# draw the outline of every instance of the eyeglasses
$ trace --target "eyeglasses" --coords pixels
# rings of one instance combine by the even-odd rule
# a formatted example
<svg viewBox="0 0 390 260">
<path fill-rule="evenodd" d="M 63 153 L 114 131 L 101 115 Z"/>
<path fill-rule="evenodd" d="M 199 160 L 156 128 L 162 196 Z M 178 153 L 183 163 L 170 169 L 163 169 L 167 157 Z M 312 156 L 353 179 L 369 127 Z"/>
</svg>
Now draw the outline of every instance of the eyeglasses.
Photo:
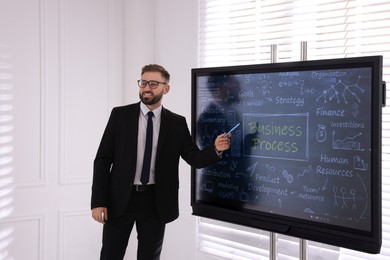
<svg viewBox="0 0 390 260">
<path fill-rule="evenodd" d="M 151 89 L 156 89 L 159 85 L 160 84 L 164 84 L 164 85 L 168 83 L 164 82 L 161 82 L 153 80 L 148 81 L 144 80 L 138 80 L 138 86 L 141 88 L 145 88 L 148 84 Z"/>
</svg>

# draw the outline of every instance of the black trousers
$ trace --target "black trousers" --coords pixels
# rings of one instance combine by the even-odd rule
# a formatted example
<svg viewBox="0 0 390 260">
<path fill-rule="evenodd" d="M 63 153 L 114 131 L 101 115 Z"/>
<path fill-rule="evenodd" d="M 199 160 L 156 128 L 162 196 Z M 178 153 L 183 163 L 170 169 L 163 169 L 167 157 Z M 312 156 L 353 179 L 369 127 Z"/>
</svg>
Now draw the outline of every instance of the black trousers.
<svg viewBox="0 0 390 260">
<path fill-rule="evenodd" d="M 101 260 L 123 260 L 126 250 L 132 229 L 135 222 L 137 233 L 138 244 L 137 253 L 137 260 L 156 260 L 160 259 L 164 236 L 165 224 L 158 219 L 156 210 L 154 189 L 145 191 L 132 191 L 132 197 L 125 214 L 119 218 L 111 219 L 108 211 L 108 221 L 104 224 L 103 231 L 103 245 L 101 251 Z"/>
</svg>

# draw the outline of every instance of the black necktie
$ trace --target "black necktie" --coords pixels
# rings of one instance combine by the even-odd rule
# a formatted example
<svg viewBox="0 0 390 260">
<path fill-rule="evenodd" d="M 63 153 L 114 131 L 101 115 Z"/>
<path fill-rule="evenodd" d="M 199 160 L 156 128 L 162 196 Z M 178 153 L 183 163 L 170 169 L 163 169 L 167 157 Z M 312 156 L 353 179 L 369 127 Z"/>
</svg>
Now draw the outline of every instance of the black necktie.
<svg viewBox="0 0 390 260">
<path fill-rule="evenodd" d="M 152 118 L 154 115 L 152 111 L 148 111 L 148 120 L 147 124 L 146 137 L 145 150 L 143 163 L 141 175 L 141 182 L 144 186 L 145 185 L 149 182 L 150 169 L 151 161 L 152 148 L 153 136 L 153 123 Z"/>
</svg>

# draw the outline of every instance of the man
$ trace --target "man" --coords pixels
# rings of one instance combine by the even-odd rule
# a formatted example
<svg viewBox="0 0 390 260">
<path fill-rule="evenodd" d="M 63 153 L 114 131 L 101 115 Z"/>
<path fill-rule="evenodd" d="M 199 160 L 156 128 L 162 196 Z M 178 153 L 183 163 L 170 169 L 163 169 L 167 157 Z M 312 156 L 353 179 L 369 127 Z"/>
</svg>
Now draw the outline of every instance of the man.
<svg viewBox="0 0 390 260">
<path fill-rule="evenodd" d="M 178 167 L 180 157 L 193 166 L 199 168 L 212 164 L 220 159 L 223 151 L 230 148 L 230 136 L 219 135 L 209 147 L 201 151 L 193 142 L 185 118 L 166 109 L 161 104 L 163 95 L 170 91 L 170 75 L 162 66 L 151 64 L 142 68 L 141 78 L 138 82 L 140 102 L 120 107 L 113 108 L 94 161 L 94 169 L 91 200 L 92 216 L 96 221 L 103 223 L 103 245 L 101 251 L 101 259 L 115 260 L 124 258 L 130 234 L 135 223 L 138 236 L 137 260 L 148 260 L 159 259 L 164 238 L 165 224 L 178 218 L 178 190 L 179 186 Z"/>
</svg>

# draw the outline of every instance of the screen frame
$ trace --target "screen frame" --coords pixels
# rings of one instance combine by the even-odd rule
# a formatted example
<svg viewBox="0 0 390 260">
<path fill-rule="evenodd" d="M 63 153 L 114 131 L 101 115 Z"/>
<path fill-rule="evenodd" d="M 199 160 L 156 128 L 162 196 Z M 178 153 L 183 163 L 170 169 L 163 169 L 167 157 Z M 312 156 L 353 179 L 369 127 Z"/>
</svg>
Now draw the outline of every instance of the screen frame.
<svg viewBox="0 0 390 260">
<path fill-rule="evenodd" d="M 247 65 L 230 66 L 222 67 L 193 68 L 191 72 L 192 100 L 191 112 L 192 116 L 192 135 L 195 141 L 197 130 L 197 77 L 205 76 L 256 73 L 264 73 L 314 70 L 368 67 L 372 68 L 371 137 L 372 150 L 371 159 L 371 232 L 327 224 L 258 211 L 251 211 L 234 208 L 228 208 L 212 203 L 196 201 L 196 193 L 197 189 L 195 168 L 191 167 L 191 204 L 194 215 L 265 230 L 295 237 L 347 248 L 368 253 L 376 254 L 380 252 L 382 241 L 381 164 L 381 141 L 382 119 L 382 108 L 385 104 L 385 85 L 382 79 L 382 70 L 383 56 L 369 56 L 365 57 L 347 58 L 305 61 Z"/>
</svg>

